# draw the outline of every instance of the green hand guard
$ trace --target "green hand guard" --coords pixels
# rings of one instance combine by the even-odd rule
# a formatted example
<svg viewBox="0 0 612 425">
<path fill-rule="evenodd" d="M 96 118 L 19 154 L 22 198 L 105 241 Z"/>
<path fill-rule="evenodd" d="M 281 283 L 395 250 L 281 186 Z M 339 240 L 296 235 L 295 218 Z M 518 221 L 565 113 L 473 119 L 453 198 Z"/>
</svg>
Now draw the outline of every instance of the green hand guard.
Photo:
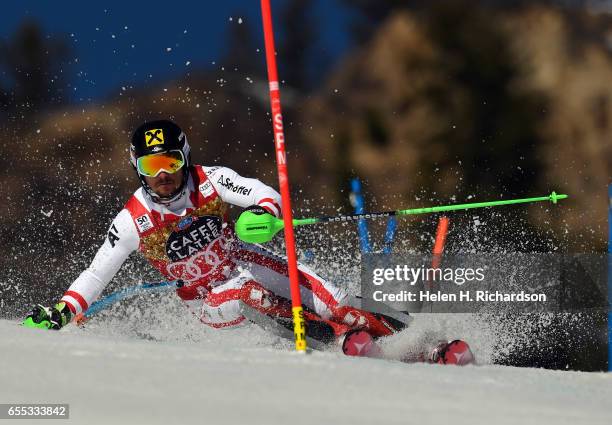
<svg viewBox="0 0 612 425">
<path fill-rule="evenodd" d="M 270 214 L 257 214 L 250 211 L 244 211 L 239 217 L 235 224 L 235 229 L 236 233 L 241 240 L 250 243 L 264 243 L 270 241 L 284 226 L 283 221 Z"/>
</svg>

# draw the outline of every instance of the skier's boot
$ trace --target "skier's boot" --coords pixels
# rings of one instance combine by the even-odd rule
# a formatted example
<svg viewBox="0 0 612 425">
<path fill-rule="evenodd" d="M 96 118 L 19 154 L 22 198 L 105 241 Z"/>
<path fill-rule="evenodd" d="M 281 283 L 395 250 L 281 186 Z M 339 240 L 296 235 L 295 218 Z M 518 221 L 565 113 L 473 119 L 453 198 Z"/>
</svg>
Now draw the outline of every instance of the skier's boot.
<svg viewBox="0 0 612 425">
<path fill-rule="evenodd" d="M 444 364 L 449 365 L 449 364 L 461 366 L 474 363 L 475 362 L 475 358 L 469 346 L 465 341 L 459 340 L 454 340 L 449 342 L 440 342 L 430 353 L 428 361 L 431 363 Z"/>
</svg>

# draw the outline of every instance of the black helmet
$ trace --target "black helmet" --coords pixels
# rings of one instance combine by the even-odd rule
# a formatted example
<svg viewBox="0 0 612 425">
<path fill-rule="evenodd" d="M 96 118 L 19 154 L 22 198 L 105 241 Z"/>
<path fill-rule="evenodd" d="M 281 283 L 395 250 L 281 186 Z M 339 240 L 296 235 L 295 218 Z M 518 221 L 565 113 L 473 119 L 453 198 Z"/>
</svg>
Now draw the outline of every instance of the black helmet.
<svg viewBox="0 0 612 425">
<path fill-rule="evenodd" d="M 144 189 L 155 202 L 164 203 L 169 203 L 179 198 L 184 192 L 186 188 L 189 175 L 189 169 L 191 165 L 190 148 L 185 134 L 178 125 L 171 121 L 167 120 L 157 120 L 145 123 L 136 129 L 132 137 L 130 149 L 130 161 L 135 170 Z M 170 151 L 181 151 L 184 160 L 183 175 L 183 180 L 179 189 L 170 195 L 162 197 L 154 192 L 138 169 L 137 162 L 138 158 L 148 155 Z"/>
</svg>

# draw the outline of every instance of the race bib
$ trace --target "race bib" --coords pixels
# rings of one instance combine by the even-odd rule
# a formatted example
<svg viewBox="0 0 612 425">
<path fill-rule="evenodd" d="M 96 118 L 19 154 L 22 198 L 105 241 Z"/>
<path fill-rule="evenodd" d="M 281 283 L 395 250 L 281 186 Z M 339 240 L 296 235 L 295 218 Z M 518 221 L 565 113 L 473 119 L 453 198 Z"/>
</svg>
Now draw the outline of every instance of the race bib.
<svg viewBox="0 0 612 425">
<path fill-rule="evenodd" d="M 200 251 L 204 250 L 222 234 L 222 218 L 215 216 L 207 216 L 195 217 L 187 216 L 178 223 L 175 231 L 171 233 L 166 243 L 166 252 L 169 258 L 174 262 L 183 260 L 196 254 Z"/>
</svg>

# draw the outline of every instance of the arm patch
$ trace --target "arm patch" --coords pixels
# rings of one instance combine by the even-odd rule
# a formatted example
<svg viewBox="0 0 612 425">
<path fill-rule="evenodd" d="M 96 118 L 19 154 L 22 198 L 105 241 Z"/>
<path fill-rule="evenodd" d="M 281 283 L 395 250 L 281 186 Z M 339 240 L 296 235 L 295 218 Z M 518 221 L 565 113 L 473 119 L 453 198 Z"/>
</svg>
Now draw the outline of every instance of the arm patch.
<svg viewBox="0 0 612 425">
<path fill-rule="evenodd" d="M 114 223 L 109 230 L 108 234 L 108 238 L 109 242 L 114 249 L 116 242 L 120 240 L 119 236 L 118 235 L 118 231 Z"/>
</svg>

